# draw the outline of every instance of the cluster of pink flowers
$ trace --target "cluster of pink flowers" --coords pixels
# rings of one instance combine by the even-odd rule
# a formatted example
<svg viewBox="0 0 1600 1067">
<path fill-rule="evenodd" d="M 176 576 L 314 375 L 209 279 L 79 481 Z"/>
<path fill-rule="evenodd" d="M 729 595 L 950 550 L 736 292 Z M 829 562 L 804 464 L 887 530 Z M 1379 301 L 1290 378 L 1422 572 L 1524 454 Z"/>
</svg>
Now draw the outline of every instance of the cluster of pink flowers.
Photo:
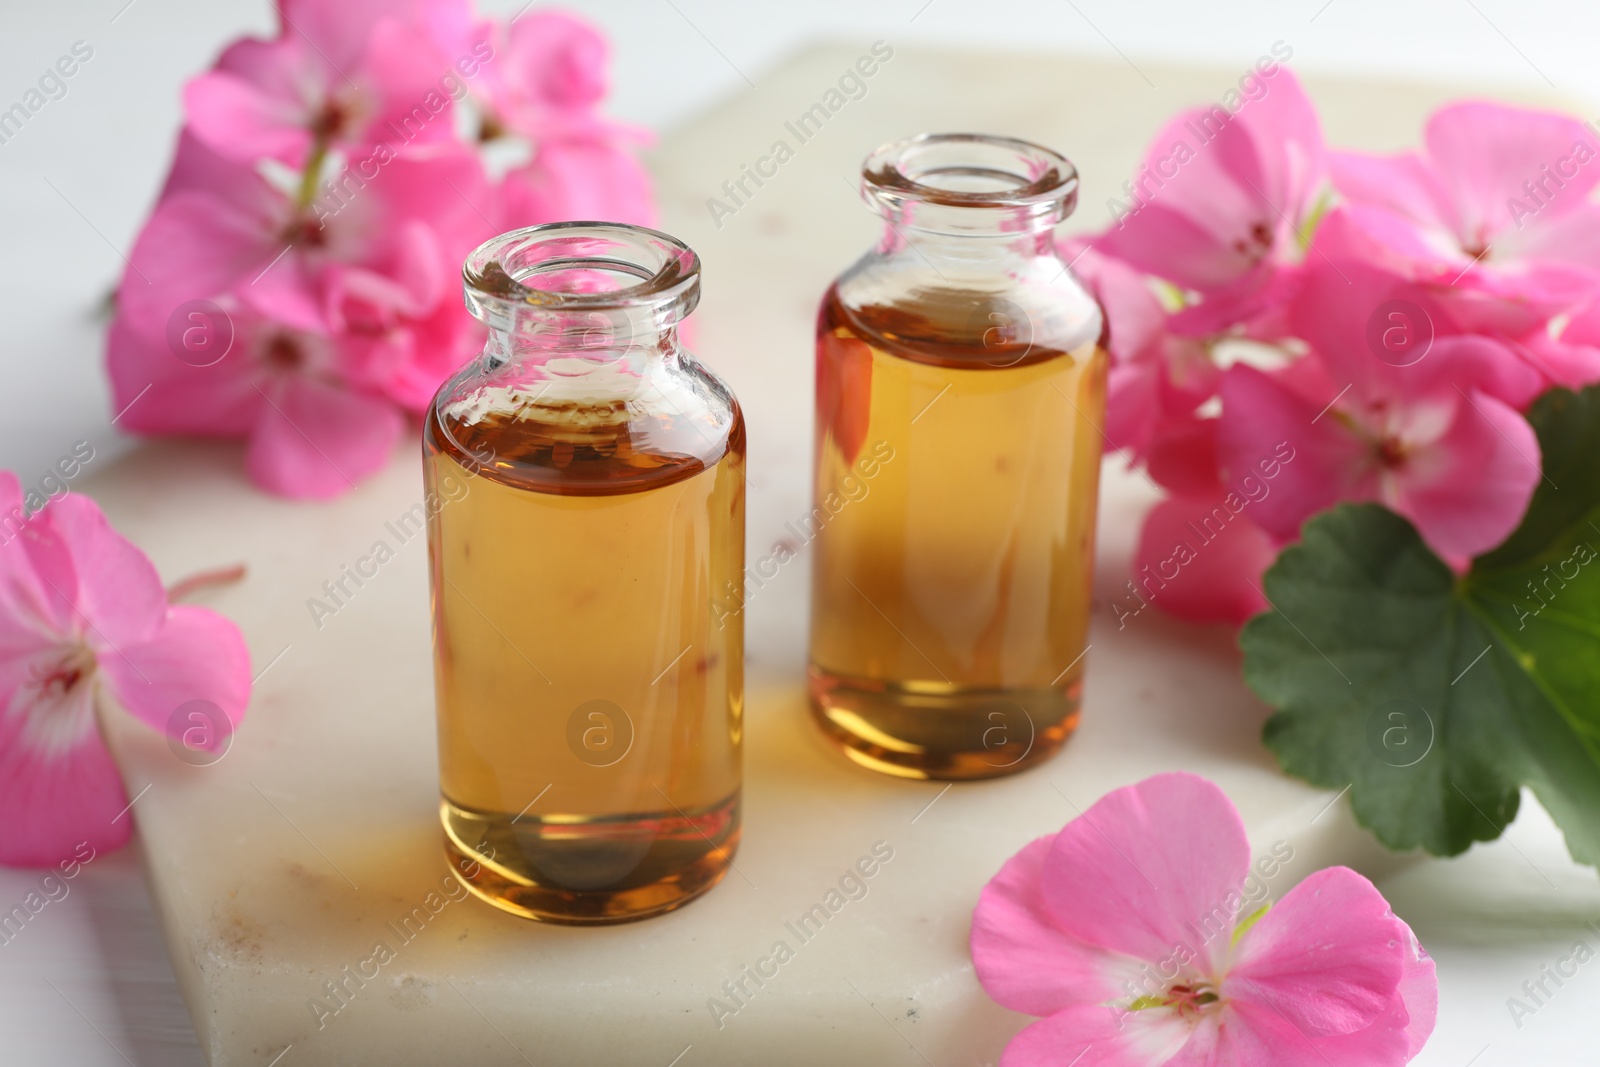
<svg viewBox="0 0 1600 1067">
<path fill-rule="evenodd" d="M 652 223 L 650 182 L 631 149 L 644 134 L 608 121 L 597 110 L 607 88 L 608 44 L 596 30 L 573 16 L 541 9 L 506 22 L 477 18 L 467 0 L 279 0 L 280 34 L 272 40 L 242 39 L 225 50 L 212 70 L 189 81 L 184 93 L 186 121 L 165 187 L 130 256 L 109 341 L 108 364 L 121 425 L 135 432 L 248 438 L 248 472 L 261 487 L 290 497 L 328 498 L 346 491 L 388 461 L 409 413 L 421 411 L 441 381 L 476 350 L 481 340 L 459 297 L 459 269 L 468 251 L 504 229 L 577 217 Z"/>
<path fill-rule="evenodd" d="M 1541 391 L 1600 381 L 1600 206 L 1589 197 L 1600 176 L 1600 133 L 1575 118 L 1481 102 L 1448 105 L 1430 116 L 1421 151 L 1382 157 L 1327 149 L 1315 111 L 1292 73 L 1274 66 L 1262 94 L 1232 112 L 1206 107 L 1179 114 L 1157 136 L 1112 225 L 1081 250 L 1076 267 L 1108 307 L 1112 352 L 1107 440 L 1170 493 L 1147 517 L 1121 618 L 1152 602 L 1181 618 L 1238 622 L 1267 606 L 1259 576 L 1311 515 L 1342 501 L 1377 501 L 1410 520 L 1437 555 L 1459 569 L 1515 530 L 1541 477 L 1539 445 L 1523 413 Z"/>
<path fill-rule="evenodd" d="M 599 32 L 570 15 L 540 10 L 505 23 L 475 18 L 466 0 L 280 0 L 278 38 L 238 41 L 184 91 L 186 122 L 160 201 L 137 240 L 119 291 L 107 358 L 121 424 L 138 432 L 248 438 L 249 473 L 263 487 L 288 496 L 325 499 L 347 490 L 388 461 L 409 412 L 422 411 L 441 381 L 479 348 L 481 339 L 460 298 L 459 266 L 473 246 L 507 228 L 576 217 L 653 222 L 650 183 L 628 144 L 644 137 L 600 118 L 608 50 Z M 101 716 L 124 712 L 167 734 L 177 758 L 196 765 L 220 759 L 247 707 L 252 684 L 248 651 L 236 625 L 205 608 L 170 602 L 151 561 L 110 527 L 94 502 L 72 494 L 30 513 L 15 475 L 0 474 L 0 864 L 49 865 L 83 844 L 101 851 L 125 843 L 132 828 L 131 801 L 101 734 Z M 200 575 L 171 591 L 175 601 L 192 587 L 237 574 Z"/>
</svg>

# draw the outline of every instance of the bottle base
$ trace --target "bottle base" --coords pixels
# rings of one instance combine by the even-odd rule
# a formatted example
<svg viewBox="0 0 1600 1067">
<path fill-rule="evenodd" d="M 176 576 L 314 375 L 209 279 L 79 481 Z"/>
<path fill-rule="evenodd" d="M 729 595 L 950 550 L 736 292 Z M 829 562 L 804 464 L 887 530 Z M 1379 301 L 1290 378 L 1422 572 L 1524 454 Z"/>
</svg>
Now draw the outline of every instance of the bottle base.
<svg viewBox="0 0 1600 1067">
<path fill-rule="evenodd" d="M 724 878 L 740 840 L 740 796 L 736 793 L 719 804 L 681 814 L 677 812 L 604 817 L 558 816 L 540 817 L 478 812 L 441 801 L 445 851 L 451 869 L 474 895 L 505 912 L 536 921 L 569 925 L 603 925 L 636 921 L 673 911 L 704 894 Z"/>
<path fill-rule="evenodd" d="M 1032 689 L 969 687 L 943 683 L 892 683 L 837 675 L 812 665 L 810 669 L 810 710 L 824 733 L 855 763 L 886 774 L 913 779 L 970 780 L 1000 777 L 1019 772 L 1053 756 L 1078 725 L 1080 681 L 1075 678 L 1069 686 Z"/>
</svg>

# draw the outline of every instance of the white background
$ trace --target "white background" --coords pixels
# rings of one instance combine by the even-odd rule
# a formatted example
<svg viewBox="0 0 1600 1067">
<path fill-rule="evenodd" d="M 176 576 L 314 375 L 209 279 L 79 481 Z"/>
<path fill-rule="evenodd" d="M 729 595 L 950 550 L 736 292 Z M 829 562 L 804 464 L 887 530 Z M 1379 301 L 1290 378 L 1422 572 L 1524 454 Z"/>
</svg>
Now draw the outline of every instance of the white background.
<svg viewBox="0 0 1600 1067">
<path fill-rule="evenodd" d="M 1276 0 L 1258 3 L 1100 0 L 816 0 L 598 0 L 571 4 L 603 26 L 615 42 L 615 116 L 664 130 L 724 95 L 737 92 L 800 44 L 821 37 L 971 44 L 1007 49 L 1246 64 L 1278 38 L 1292 43 L 1296 68 L 1439 76 L 1483 87 L 1530 84 L 1593 103 L 1587 118 L 1600 117 L 1600 3 L 1496 0 Z M 6 0 L 0 7 L 0 110 L 11 106 L 75 40 L 90 43 L 95 55 L 0 153 L 0 464 L 33 483 L 80 438 L 95 444 L 99 465 L 127 445 L 113 430 L 101 365 L 103 321 L 96 314 L 163 176 L 180 118 L 179 88 L 237 34 L 272 32 L 274 20 L 267 0 Z M 1440 1029 L 1417 1063 L 1446 1067 L 1595 1063 L 1600 1057 L 1592 1004 L 1600 993 L 1600 962 L 1589 962 L 1533 1015 L 1514 1025 L 1505 1002 L 1582 939 L 1600 950 L 1600 891 L 1593 872 L 1571 864 L 1547 819 L 1529 803 L 1506 839 L 1453 862 L 1425 862 L 1385 881 L 1382 887 L 1440 961 Z M 0 1064 L 200 1064 L 131 851 L 98 859 L 11 944 L 0 945 Z M 0 911 L 22 898 L 38 881 L 32 872 L 0 871 Z M 487 11 L 512 14 L 521 4 L 486 2 Z"/>
</svg>

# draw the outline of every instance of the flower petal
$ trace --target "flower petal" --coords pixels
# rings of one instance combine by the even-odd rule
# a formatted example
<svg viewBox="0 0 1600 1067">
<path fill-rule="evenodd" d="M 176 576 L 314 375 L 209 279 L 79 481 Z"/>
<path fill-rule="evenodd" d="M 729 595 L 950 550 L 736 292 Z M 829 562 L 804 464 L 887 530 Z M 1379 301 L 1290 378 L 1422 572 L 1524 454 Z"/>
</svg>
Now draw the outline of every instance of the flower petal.
<svg viewBox="0 0 1600 1067">
<path fill-rule="evenodd" d="M 328 499 L 344 493 L 388 463 L 401 432 L 404 418 L 388 400 L 297 377 L 279 390 L 278 396 L 267 406 L 251 437 L 246 463 L 252 478 L 265 489 L 293 498 Z"/>
<path fill-rule="evenodd" d="M 391 143 L 397 131 L 404 136 L 407 149 L 420 149 L 452 140 L 455 133 L 455 95 L 444 91 L 440 72 L 449 71 L 454 58 L 441 53 L 432 35 L 422 29 L 393 18 L 383 18 L 365 29 L 362 85 L 376 101 L 368 127 L 355 133 L 365 142 Z"/>
<path fill-rule="evenodd" d="M 1237 363 L 1225 373 L 1220 391 L 1224 407 L 1218 429 L 1218 450 L 1223 469 L 1230 477 L 1254 470 L 1260 462 L 1274 456 L 1283 463 L 1268 495 L 1251 506 L 1251 520 L 1282 542 L 1297 537 L 1302 523 L 1313 514 L 1342 500 L 1369 499 L 1376 491 L 1369 448 L 1335 419 L 1318 413 L 1320 407 L 1285 388 L 1278 379 L 1246 365 Z"/>
<path fill-rule="evenodd" d="M 1596 154 L 1596 139 L 1579 120 L 1554 112 L 1528 109 L 1481 101 L 1469 101 L 1441 108 L 1430 117 L 1425 133 L 1428 153 L 1442 181 L 1450 185 L 1467 231 L 1491 239 L 1503 230 L 1516 230 L 1518 220 L 1510 211 L 1510 200 L 1528 200 L 1524 184 L 1533 180 L 1547 206 L 1540 211 L 1558 215 L 1583 204 L 1600 178 L 1600 166 L 1574 165 L 1555 182 L 1545 181 L 1540 166 L 1559 168 L 1563 160 L 1572 161 L 1575 148 L 1582 146 L 1591 162 Z"/>
<path fill-rule="evenodd" d="M 1404 970 L 1398 992 L 1406 1019 L 1406 1030 L 1409 1041 L 1408 1060 L 1421 1050 L 1433 1031 L 1437 1020 L 1438 993 L 1435 963 L 1417 940 L 1410 927 L 1406 925 L 1407 945 L 1403 956 Z"/>
<path fill-rule="evenodd" d="M 1241 1067 L 1328 1067 L 1332 1065 L 1358 1064 L 1362 1067 L 1400 1067 L 1410 1059 L 1403 1011 L 1396 996 L 1393 1006 L 1400 1014 L 1385 1013 L 1367 1027 L 1351 1033 L 1315 1038 L 1297 1029 L 1288 1019 L 1260 1003 L 1229 1004 L 1229 1024 L 1221 1030 L 1215 1063 Z"/>
<path fill-rule="evenodd" d="M 1162 367 L 1158 362 L 1150 360 L 1114 363 L 1108 370 L 1106 389 L 1107 396 L 1103 430 L 1106 450 L 1131 453 L 1126 457 L 1130 466 L 1148 453 L 1153 433 L 1163 417 L 1160 405 Z"/>
<path fill-rule="evenodd" d="M 1322 138 L 1315 112 L 1292 74 L 1280 69 L 1256 83 L 1262 91 L 1231 114 L 1215 106 L 1180 113 L 1157 134 L 1133 184 L 1130 208 L 1096 243 L 1099 248 L 1146 271 L 1206 294 L 1226 290 L 1228 303 L 1244 303 L 1248 295 L 1267 284 L 1277 264 L 1299 257 L 1295 244 L 1296 228 L 1309 212 L 1323 178 Z"/>
<path fill-rule="evenodd" d="M 187 302 L 216 298 L 240 282 L 256 276 L 284 251 L 268 216 L 238 201 L 255 195 L 246 189 L 239 198 L 185 189 L 160 202 L 136 241 L 118 293 L 118 308 L 145 336 L 163 337 L 170 317 Z M 264 186 L 260 179 L 248 174 L 240 181 Z"/>
<path fill-rule="evenodd" d="M 6 686 L 7 669 L 15 665 L 9 661 L 57 644 L 71 631 L 71 614 L 67 602 L 49 588 L 33 558 L 37 553 L 54 566 L 70 589 L 76 582 L 59 539 L 40 516 L 29 518 L 19 481 L 11 471 L 0 471 L 0 686 Z"/>
<path fill-rule="evenodd" d="M 182 705 L 201 699 L 215 706 L 222 715 L 211 723 L 210 744 L 219 746 L 242 718 L 250 695 L 251 677 L 249 654 L 240 631 L 232 621 L 206 608 L 182 604 L 169 607 L 164 625 L 151 640 L 102 657 L 101 665 L 107 676 L 111 694 L 124 709 L 153 728 L 181 737 L 190 723 L 173 718 Z"/>
<path fill-rule="evenodd" d="M 1311 874 L 1276 904 L 1246 933 L 1223 982 L 1223 996 L 1234 1006 L 1254 1005 L 1280 1017 L 1311 1040 L 1354 1033 L 1370 1026 L 1387 1011 L 1404 975 L 1404 955 L 1411 951 L 1407 928 L 1392 913 L 1386 900 L 1368 880 L 1346 867 L 1332 867 Z"/>
<path fill-rule="evenodd" d="M 1129 997 L 1121 982 L 1137 978 L 1140 964 L 1130 958 L 1107 953 L 1057 929 L 1044 899 L 1043 872 L 1054 837 L 1042 837 L 1028 844 L 1008 861 L 982 891 L 974 913 L 970 941 L 974 967 L 982 985 L 995 1001 L 1013 1010 L 1041 1017 L 1075 1005 L 1098 1004 Z"/>
<path fill-rule="evenodd" d="M 1590 292 L 1592 293 L 1593 271 L 1600 267 L 1600 205 L 1585 203 L 1560 214 L 1542 212 L 1527 224 L 1515 249 L 1521 256 L 1553 264 L 1575 264 L 1589 269 Z M 1582 284 L 1583 274 L 1578 274 L 1577 281 Z"/>
<path fill-rule="evenodd" d="M 344 257 L 348 260 L 401 278 L 424 273 L 437 288 L 437 296 L 459 302 L 459 272 L 462 261 L 478 243 L 497 232 L 489 219 L 494 210 L 494 191 L 479 156 L 469 147 L 454 143 L 430 146 L 424 156 L 399 156 L 383 166 L 382 175 L 329 220 L 330 241 L 347 242 L 361 254 Z M 409 260 L 429 255 L 428 245 L 435 262 L 424 267 Z M 604 213 L 596 215 L 566 214 L 559 219 L 616 217 Z M 418 286 L 413 277 L 401 283 L 414 291 Z M 556 220 L 527 220 L 516 225 Z"/>
<path fill-rule="evenodd" d="M 1108 322 L 1108 348 L 1115 364 L 1130 361 L 1161 336 L 1166 316 L 1158 298 L 1142 274 L 1120 260 L 1104 254 L 1082 241 L 1063 242 L 1060 250 L 1062 257 L 1072 264 L 1071 272 L 1090 287 L 1105 312 Z"/>
<path fill-rule="evenodd" d="M 171 167 L 158 198 L 158 205 L 171 199 L 178 193 L 198 193 L 218 196 L 244 215 L 258 215 L 263 219 L 280 219 L 286 215 L 288 207 L 284 194 L 275 189 L 253 170 L 256 160 L 238 161 L 219 152 L 185 127 L 179 135 Z M 237 44 L 225 52 L 225 56 L 241 45 Z"/>
<path fill-rule="evenodd" d="M 1193 622 L 1223 622 L 1237 625 L 1269 606 L 1260 589 L 1262 574 L 1278 555 L 1276 542 L 1248 518 L 1246 498 L 1231 493 L 1234 501 L 1245 502 L 1238 511 L 1229 507 L 1221 491 L 1209 496 L 1174 496 L 1160 502 L 1149 512 L 1142 526 L 1135 561 L 1135 582 L 1144 596 L 1168 614 Z"/>
<path fill-rule="evenodd" d="M 1161 413 L 1159 434 L 1149 443 L 1147 453 L 1147 469 L 1152 480 L 1175 495 L 1221 496 L 1223 488 L 1220 478 L 1217 450 L 1217 420 L 1196 418 L 1192 416 Z"/>
<path fill-rule="evenodd" d="M 52 594 L 71 602 L 75 619 L 88 628 L 87 637 L 97 651 L 148 641 L 160 627 L 166 606 L 166 596 L 157 571 L 145 554 L 111 527 L 97 505 L 88 498 L 74 492 L 51 503 L 40 516 L 65 550 L 65 560 L 52 551 L 50 568 L 41 567 L 39 573 L 50 580 Z M 47 557 L 34 553 L 36 566 Z M 70 575 L 61 564 L 70 564 Z"/>
<path fill-rule="evenodd" d="M 281 245 L 273 250 L 273 258 L 264 258 L 248 284 L 240 286 L 236 292 L 237 297 L 262 317 L 282 326 L 305 332 L 324 333 L 328 327 L 320 301 L 320 290 L 316 258 L 302 247 Z"/>
<path fill-rule="evenodd" d="M 1064 1010 L 1030 1024 L 1012 1039 L 1002 1055 L 999 1067 L 1179 1067 L 1201 1067 L 1208 1061 L 1191 1057 L 1177 1058 L 1191 1039 L 1192 1027 L 1173 1011 L 1160 1009 L 1132 1012 L 1105 1006 L 1081 1006 Z"/>
<path fill-rule="evenodd" d="M 1181 945 L 1203 973 L 1232 928 L 1240 899 L 1239 884 L 1248 873 L 1249 851 L 1243 825 L 1234 806 L 1216 785 L 1194 774 L 1168 772 L 1108 793 L 1058 834 L 1044 863 L 1043 896 L 1058 929 L 1084 942 L 1150 962 L 1167 960 Z"/>
<path fill-rule="evenodd" d="M 1119 258 L 1141 269 L 1186 288 L 1205 292 L 1224 288 L 1249 272 L 1256 260 L 1229 244 L 1191 215 L 1165 200 L 1147 203 L 1095 240 L 1095 247 L 1105 254 Z"/>
<path fill-rule="evenodd" d="M 1330 176 L 1339 193 L 1354 205 L 1380 209 L 1413 229 L 1449 235 L 1454 241 L 1458 239 L 1460 223 L 1448 192 L 1426 161 L 1410 152 L 1388 157 L 1351 152 L 1332 152 L 1328 159 Z M 1415 239 L 1420 243 L 1427 241 L 1419 235 Z"/>
<path fill-rule="evenodd" d="M 1519 525 L 1541 476 L 1539 443 L 1533 429 L 1520 414 L 1496 398 L 1474 391 L 1457 398 L 1455 416 L 1446 434 L 1430 445 L 1417 449 L 1387 481 L 1383 495 L 1384 502 L 1412 521 L 1430 546 L 1447 557 L 1470 558 L 1498 545 Z"/>
<path fill-rule="evenodd" d="M 605 37 L 589 22 L 564 11 L 537 9 L 512 22 L 509 28 L 509 47 L 508 65 L 514 68 L 516 78 L 534 100 L 553 106 L 567 108 L 585 108 L 595 105 L 608 91 L 609 45 Z"/>
<path fill-rule="evenodd" d="M 347 0 L 341 3 L 329 4 L 320 0 L 279 0 L 278 6 L 284 26 L 286 40 L 303 39 L 322 61 L 321 65 L 329 80 L 340 77 L 339 71 L 356 69 L 368 47 L 373 26 L 387 16 L 397 16 L 413 6 L 398 0 Z"/>
<path fill-rule="evenodd" d="M 622 147 L 600 139 L 567 139 L 543 144 L 533 162 L 506 174 L 501 190 L 504 225 L 513 227 L 572 218 L 605 218 L 651 226 L 656 220 L 650 178 L 636 156 Z"/>
<path fill-rule="evenodd" d="M 4 695 L 5 703 L 0 706 L 0 865 L 49 867 L 73 855 L 81 844 L 94 851 L 115 849 L 127 841 L 133 824 L 132 814 L 121 814 L 129 802 L 117 768 L 98 731 L 91 705 L 94 682 L 84 679 L 66 701 L 58 701 L 43 709 L 19 697 L 20 688 Z M 36 716 L 42 714 L 52 717 L 50 734 L 40 736 Z"/>
<path fill-rule="evenodd" d="M 1442 395 L 1460 397 L 1467 393 L 1483 392 L 1518 410 L 1525 408 L 1546 388 L 1539 372 L 1508 346 L 1488 337 L 1468 335 L 1438 338 L 1425 358 L 1410 366 L 1392 368 L 1388 371 L 1390 396 L 1416 400 Z"/>
<path fill-rule="evenodd" d="M 1485 336 L 1462 335 L 1455 314 L 1466 309 L 1459 295 L 1445 295 L 1368 261 L 1329 259 L 1310 265 L 1289 316 L 1297 336 L 1305 338 L 1336 387 L 1350 385 L 1355 399 L 1400 404 L 1433 393 L 1452 393 L 1459 388 L 1480 388 L 1519 407 L 1526 405 L 1542 389 L 1539 375 L 1498 341 Z"/>
<path fill-rule="evenodd" d="M 1600 299 L 1592 299 L 1575 312 L 1556 338 L 1551 338 L 1547 331 L 1542 330 L 1515 346 L 1520 355 L 1531 362 L 1539 373 L 1552 383 L 1576 389 L 1600 379 Z"/>
<path fill-rule="evenodd" d="M 192 78 L 183 88 L 183 102 L 191 131 L 213 149 L 234 159 L 252 162 L 260 158 L 272 158 L 296 167 L 302 165 L 311 144 L 310 115 L 292 99 L 272 95 L 233 73 L 217 69 Z"/>
<path fill-rule="evenodd" d="M 182 360 L 162 342 L 152 341 L 134 328 L 121 316 L 110 327 L 106 357 L 107 370 L 112 382 L 114 408 L 121 413 L 118 423 L 122 429 L 138 433 L 176 433 L 220 437 L 240 437 L 256 420 L 258 410 L 265 405 L 261 394 L 251 386 L 257 372 L 251 367 L 248 339 L 240 334 L 249 328 L 243 316 L 229 314 L 220 310 L 194 309 L 188 319 L 205 345 L 229 345 L 215 363 L 199 366 Z M 203 350 L 195 362 L 205 362 L 212 357 Z"/>
<path fill-rule="evenodd" d="M 1517 353 L 1539 372 L 1549 385 L 1576 390 L 1600 380 L 1600 346 L 1567 343 L 1565 338 L 1557 339 L 1536 336 L 1516 347 Z"/>
<path fill-rule="evenodd" d="M 1263 92 L 1242 102 L 1237 113 L 1238 122 L 1249 136 L 1252 152 L 1235 149 L 1226 161 L 1232 173 L 1251 186 L 1283 217 L 1279 220 L 1292 235 L 1316 203 L 1326 177 L 1326 154 L 1318 113 L 1293 72 L 1280 66 L 1257 81 Z"/>
</svg>

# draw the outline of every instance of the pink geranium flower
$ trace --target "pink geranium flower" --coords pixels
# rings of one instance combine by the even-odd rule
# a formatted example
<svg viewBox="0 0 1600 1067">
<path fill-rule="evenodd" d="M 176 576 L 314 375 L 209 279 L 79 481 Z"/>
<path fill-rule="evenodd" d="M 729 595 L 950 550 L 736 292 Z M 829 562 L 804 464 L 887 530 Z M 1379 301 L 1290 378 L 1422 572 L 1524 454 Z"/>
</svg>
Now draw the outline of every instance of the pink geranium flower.
<svg viewBox="0 0 1600 1067">
<path fill-rule="evenodd" d="M 383 293 L 393 309 L 421 316 L 445 299 L 455 303 L 459 264 L 492 227 L 479 205 L 489 202 L 482 166 L 465 146 L 445 146 L 423 158 L 390 158 L 371 180 L 349 181 L 342 194 L 301 204 L 250 168 L 218 156 L 195 138 L 184 136 L 160 203 L 135 243 L 119 293 L 119 307 L 137 327 L 152 335 L 164 330 L 174 310 L 189 301 L 231 294 L 263 315 L 295 328 L 327 332 L 334 328 L 339 294 L 351 288 L 335 281 L 357 269 L 365 275 L 367 293 Z"/>
<path fill-rule="evenodd" d="M 503 29 L 495 59 L 485 66 L 481 84 L 485 90 L 486 132 L 526 141 L 532 158 L 506 172 L 501 190 L 502 227 L 513 228 L 565 218 L 602 218 L 648 225 L 656 222 L 651 182 L 632 149 L 651 140 L 647 132 L 609 120 L 600 113 L 599 104 L 609 89 L 609 43 L 591 24 L 563 11 L 532 10 Z"/>
<path fill-rule="evenodd" d="M 1107 382 L 1107 404 L 1104 431 L 1108 449 L 1124 453 L 1131 462 L 1143 460 L 1175 434 L 1181 435 L 1198 407 L 1215 394 L 1222 377 L 1205 341 L 1173 332 L 1170 326 L 1172 315 L 1161 302 L 1146 276 L 1119 260 L 1076 244 L 1068 244 L 1062 251 L 1099 300 L 1109 321 L 1110 365 Z"/>
<path fill-rule="evenodd" d="M 493 57 L 473 86 L 486 113 L 490 133 L 509 130 L 536 142 L 586 133 L 606 133 L 621 128 L 602 117 L 597 108 L 609 90 L 610 47 L 606 39 L 593 25 L 574 15 L 556 10 L 534 9 L 505 26 L 495 26 Z M 466 38 L 476 31 L 462 27 L 456 36 Z"/>
<path fill-rule="evenodd" d="M 440 79 L 452 74 L 451 60 L 443 55 L 423 28 L 411 22 L 419 6 L 438 6 L 441 0 L 428 0 L 426 5 L 410 0 L 278 0 L 280 36 L 270 41 L 248 38 L 235 42 L 220 57 L 214 70 L 188 81 L 183 94 L 189 129 L 213 150 L 243 163 L 272 158 L 298 170 L 315 154 L 331 147 L 351 148 L 403 139 L 423 143 L 448 140 L 454 135 L 450 118 L 435 119 L 434 98 L 449 107 Z"/>
<path fill-rule="evenodd" d="M 649 225 L 656 221 L 651 184 L 633 149 L 652 140 L 647 131 L 611 121 L 599 109 L 609 89 L 610 43 L 593 25 L 571 13 L 534 8 L 507 24 L 475 21 L 465 8 L 432 15 L 435 32 L 447 50 L 464 50 L 472 41 L 485 43 L 479 50 L 490 55 L 468 87 L 480 117 L 478 136 L 493 155 L 507 161 L 499 188 L 499 226 L 506 229 L 565 219 L 601 218 Z"/>
<path fill-rule="evenodd" d="M 1411 258 L 1377 235 L 1383 229 L 1361 220 L 1361 212 L 1347 204 L 1334 209 L 1318 227 L 1315 250 L 1330 263 L 1360 262 L 1405 281 L 1410 289 L 1422 297 L 1446 333 L 1483 335 L 1500 343 L 1532 370 L 1543 388 L 1558 386 L 1578 388 L 1600 379 L 1600 351 L 1594 350 L 1594 293 L 1600 290 L 1600 277 L 1584 283 L 1571 267 L 1514 269 L 1502 263 L 1495 269 L 1464 268 L 1449 275 Z M 1553 279 L 1558 282 L 1541 291 L 1536 284 Z"/>
<path fill-rule="evenodd" d="M 1201 107 L 1180 113 L 1159 132 L 1123 199 L 1113 205 L 1119 217 L 1095 242 L 1097 248 L 1202 298 L 1176 321 L 1183 332 L 1204 337 L 1270 312 L 1290 289 L 1325 191 L 1324 150 L 1318 117 L 1292 72 L 1276 67 L 1257 81 L 1261 94 L 1245 101 L 1233 115 L 1219 107 Z"/>
<path fill-rule="evenodd" d="M 1220 388 L 1224 408 L 1217 433 L 1221 472 L 1246 471 L 1285 442 L 1297 452 L 1268 497 L 1252 507 L 1252 518 L 1278 541 L 1293 540 L 1308 517 L 1343 500 L 1376 500 L 1410 520 L 1433 549 L 1456 565 L 1500 543 L 1519 523 L 1541 474 L 1537 436 L 1519 412 L 1542 388 L 1537 374 L 1504 345 L 1487 337 L 1458 333 L 1427 291 L 1366 263 L 1314 264 L 1290 315 L 1296 329 L 1311 345 L 1310 355 L 1273 374 L 1240 364 L 1229 369 Z"/>
<path fill-rule="evenodd" d="M 1483 102 L 1467 102 L 1439 109 L 1426 124 L 1424 151 L 1385 157 L 1343 152 L 1331 154 L 1329 171 L 1344 201 L 1341 211 L 1356 230 L 1372 240 L 1379 249 L 1406 262 L 1414 279 L 1453 288 L 1441 291 L 1462 305 L 1457 315 L 1477 309 L 1477 325 L 1503 332 L 1509 319 L 1527 327 L 1592 294 L 1600 279 L 1600 207 L 1588 198 L 1600 179 L 1600 144 L 1588 126 L 1568 116 Z"/>
<path fill-rule="evenodd" d="M 194 138 L 184 138 L 162 201 L 135 246 L 121 289 L 121 314 L 112 329 L 106 357 L 122 426 L 137 433 L 249 437 L 248 469 L 259 485 L 287 496 L 324 499 L 346 491 L 385 464 L 403 428 L 402 411 L 421 411 L 439 383 L 477 348 L 478 329 L 461 308 L 457 272 L 466 252 L 491 229 L 469 198 L 487 196 L 481 166 L 459 146 L 425 159 L 393 158 L 379 175 L 319 221 L 252 171 L 215 154 Z M 191 320 L 201 329 L 223 333 L 233 341 L 214 358 L 196 358 L 178 344 Z"/>
<path fill-rule="evenodd" d="M 192 701 L 207 701 L 211 745 L 221 745 L 244 714 L 251 685 L 248 651 L 235 624 L 205 608 L 169 604 L 153 565 L 137 548 L 115 532 L 92 501 L 73 493 L 26 518 L 16 476 L 0 470 L 0 730 L 0 864 L 49 866 L 84 841 L 97 849 L 115 848 L 127 840 L 133 819 L 123 814 L 129 801 L 111 755 L 102 741 L 96 716 L 123 710 L 162 732 L 184 733 L 192 721 L 175 713 Z"/>
<path fill-rule="evenodd" d="M 1000 1067 L 1323 1067 L 1329 1064 L 1396 1067 L 1416 1055 L 1433 1029 L 1438 996 L 1433 963 L 1369 881 L 1345 867 L 1314 872 L 1269 909 L 1243 914 L 1251 861 L 1244 828 L 1234 807 L 1214 784 L 1191 774 L 1163 774 L 1108 794 L 1056 835 L 1035 840 L 1005 864 L 981 894 L 973 919 L 971 949 L 977 975 L 990 995 L 1007 1008 L 1041 1017 L 1006 1047 Z"/>
<path fill-rule="evenodd" d="M 244 308 L 237 308 L 222 321 L 195 327 L 232 333 L 231 347 L 219 361 L 198 366 L 175 357 L 164 339 L 151 339 L 120 320 L 113 325 L 107 354 L 115 399 L 127 409 L 120 423 L 131 432 L 247 439 L 246 468 L 257 485 L 286 497 L 327 500 L 348 490 L 389 462 L 404 427 L 403 408 L 389 389 L 390 379 L 381 373 L 365 373 L 327 337 L 276 324 Z M 404 397 L 407 407 L 416 407 L 414 394 Z"/>
</svg>

